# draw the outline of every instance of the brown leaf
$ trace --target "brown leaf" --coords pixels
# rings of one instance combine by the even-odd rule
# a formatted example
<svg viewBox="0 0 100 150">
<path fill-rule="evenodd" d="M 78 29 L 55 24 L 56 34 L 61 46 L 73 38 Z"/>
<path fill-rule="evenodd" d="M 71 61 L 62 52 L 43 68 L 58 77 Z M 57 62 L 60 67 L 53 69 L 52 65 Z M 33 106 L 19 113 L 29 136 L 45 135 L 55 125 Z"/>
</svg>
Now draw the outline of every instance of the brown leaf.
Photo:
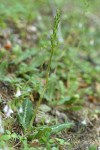
<svg viewBox="0 0 100 150">
<path fill-rule="evenodd" d="M 12 44 L 11 44 L 10 40 L 7 40 L 5 46 L 4 44 L 4 48 L 8 50 L 12 48 Z"/>
</svg>

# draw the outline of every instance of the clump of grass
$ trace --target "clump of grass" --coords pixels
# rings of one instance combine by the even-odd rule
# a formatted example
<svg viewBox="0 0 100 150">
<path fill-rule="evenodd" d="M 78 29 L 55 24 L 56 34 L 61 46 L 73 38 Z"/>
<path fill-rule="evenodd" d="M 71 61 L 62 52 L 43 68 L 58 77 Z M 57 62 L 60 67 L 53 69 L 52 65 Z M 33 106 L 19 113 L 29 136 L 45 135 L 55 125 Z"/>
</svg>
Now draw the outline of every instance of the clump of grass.
<svg viewBox="0 0 100 150">
<path fill-rule="evenodd" d="M 54 23 L 53 32 L 51 36 L 51 49 L 50 58 L 48 64 L 46 76 L 46 82 L 41 95 L 40 96 L 40 97 L 35 110 L 34 113 L 33 117 L 31 121 L 31 126 L 34 121 L 36 114 L 41 103 L 45 93 L 46 92 L 48 83 L 50 71 L 52 60 L 52 59 L 55 49 L 57 42 L 57 35 L 58 27 L 60 20 L 60 18 L 61 14 L 59 10 L 58 9 L 56 15 L 54 19 Z"/>
</svg>

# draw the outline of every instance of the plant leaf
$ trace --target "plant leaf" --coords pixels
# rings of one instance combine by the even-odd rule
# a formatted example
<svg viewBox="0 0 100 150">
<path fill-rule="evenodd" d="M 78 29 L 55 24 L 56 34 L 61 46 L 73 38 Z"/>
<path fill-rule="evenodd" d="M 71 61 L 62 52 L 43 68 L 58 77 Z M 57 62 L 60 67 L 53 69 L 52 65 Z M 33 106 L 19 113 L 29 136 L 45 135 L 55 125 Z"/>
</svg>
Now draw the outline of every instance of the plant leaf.
<svg viewBox="0 0 100 150">
<path fill-rule="evenodd" d="M 22 109 L 23 109 L 22 113 L 19 113 L 18 116 L 19 121 L 23 128 L 26 129 L 29 127 L 33 114 L 33 110 L 32 103 L 31 101 L 26 99 L 26 101 L 25 99 L 22 105 Z"/>
<path fill-rule="evenodd" d="M 52 133 L 57 133 L 67 128 L 67 129 L 73 126 L 73 123 L 65 123 L 63 124 L 55 125 L 51 127 L 52 131 Z"/>
<path fill-rule="evenodd" d="M 47 127 L 43 128 L 39 129 L 39 130 L 35 137 L 36 138 L 40 140 L 40 142 L 44 142 L 43 143 L 47 142 L 47 141 L 51 134 L 51 128 L 50 127 Z"/>
<path fill-rule="evenodd" d="M 1 136 L 0 137 L 0 141 L 7 141 L 11 139 L 12 138 L 11 135 L 3 135 Z"/>
<path fill-rule="evenodd" d="M 46 126 L 38 127 L 37 131 L 29 135 L 28 138 L 29 140 L 33 140 L 34 138 L 37 139 L 42 143 L 46 143 L 49 139 L 49 138 L 51 135 L 51 134 L 60 132 L 61 131 L 65 129 L 67 129 L 73 126 L 73 123 L 66 123 L 62 124 L 56 125 L 50 127 Z"/>
</svg>

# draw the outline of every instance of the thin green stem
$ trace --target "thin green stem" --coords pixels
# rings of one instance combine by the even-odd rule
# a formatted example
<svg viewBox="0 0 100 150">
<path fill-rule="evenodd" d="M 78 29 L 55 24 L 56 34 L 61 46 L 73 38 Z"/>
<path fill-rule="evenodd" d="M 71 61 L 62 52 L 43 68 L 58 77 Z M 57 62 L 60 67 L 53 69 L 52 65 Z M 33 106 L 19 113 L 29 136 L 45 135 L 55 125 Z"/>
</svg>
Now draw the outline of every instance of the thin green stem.
<svg viewBox="0 0 100 150">
<path fill-rule="evenodd" d="M 34 121 L 36 114 L 41 103 L 45 93 L 46 92 L 48 83 L 50 71 L 52 60 L 52 59 L 56 45 L 57 41 L 57 34 L 58 26 L 60 19 L 60 13 L 61 12 L 57 11 L 54 21 L 53 33 L 51 37 L 51 53 L 48 65 L 46 76 L 46 82 L 44 86 L 43 90 L 38 102 L 34 112 L 34 114 L 32 118 L 30 126 L 31 125 L 32 127 L 32 124 Z"/>
</svg>

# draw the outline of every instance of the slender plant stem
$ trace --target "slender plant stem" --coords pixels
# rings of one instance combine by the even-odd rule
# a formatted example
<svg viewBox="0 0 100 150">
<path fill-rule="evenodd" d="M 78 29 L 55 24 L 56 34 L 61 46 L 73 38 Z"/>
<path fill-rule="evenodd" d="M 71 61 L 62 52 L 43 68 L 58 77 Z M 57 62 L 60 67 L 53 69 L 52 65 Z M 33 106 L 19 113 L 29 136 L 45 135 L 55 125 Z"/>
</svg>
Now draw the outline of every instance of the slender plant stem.
<svg viewBox="0 0 100 150">
<path fill-rule="evenodd" d="M 60 14 L 61 14 L 57 9 L 57 11 L 56 15 L 54 19 L 54 23 L 53 32 L 51 38 L 51 52 L 49 61 L 46 75 L 46 82 L 43 89 L 42 94 L 40 96 L 39 100 L 35 109 L 34 114 L 32 118 L 30 126 L 31 124 L 31 127 L 33 123 L 37 112 L 39 107 L 41 103 L 45 93 L 47 89 L 49 77 L 50 71 L 52 60 L 52 59 L 56 45 L 57 41 L 57 34 L 58 26 L 60 19 Z"/>
</svg>

